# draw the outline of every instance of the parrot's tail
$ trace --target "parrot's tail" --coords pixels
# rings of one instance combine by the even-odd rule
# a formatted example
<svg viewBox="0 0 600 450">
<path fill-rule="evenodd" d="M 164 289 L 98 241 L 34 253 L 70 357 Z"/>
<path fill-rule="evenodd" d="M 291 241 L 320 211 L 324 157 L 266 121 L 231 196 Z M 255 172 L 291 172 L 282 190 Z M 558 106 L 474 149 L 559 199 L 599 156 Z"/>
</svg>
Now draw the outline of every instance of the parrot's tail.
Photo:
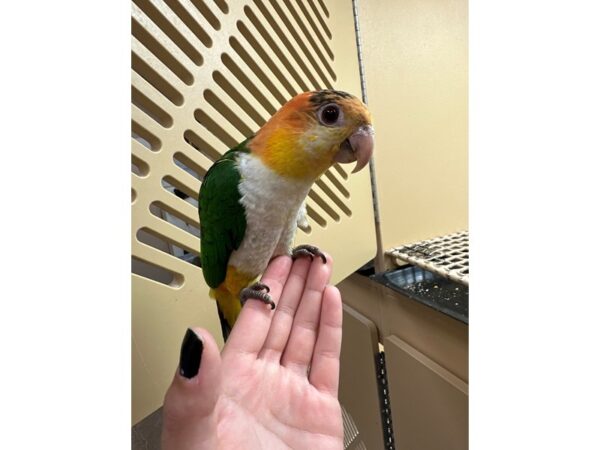
<svg viewBox="0 0 600 450">
<path fill-rule="evenodd" d="M 221 285 L 219 288 L 210 290 L 210 297 L 216 300 L 221 328 L 224 341 L 226 341 L 236 320 L 241 311 L 241 302 L 239 296 L 230 292 Z"/>
</svg>

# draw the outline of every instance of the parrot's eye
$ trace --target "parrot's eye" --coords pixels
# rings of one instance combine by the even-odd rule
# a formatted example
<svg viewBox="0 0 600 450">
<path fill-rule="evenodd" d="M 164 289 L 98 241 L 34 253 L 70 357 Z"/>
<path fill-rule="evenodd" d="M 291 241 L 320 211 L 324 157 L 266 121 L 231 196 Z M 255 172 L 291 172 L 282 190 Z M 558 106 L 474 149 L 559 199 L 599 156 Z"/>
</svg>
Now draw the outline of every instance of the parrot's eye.
<svg viewBox="0 0 600 450">
<path fill-rule="evenodd" d="M 319 110 L 318 116 L 320 121 L 323 125 L 330 126 L 335 125 L 341 121 L 342 114 L 338 105 L 334 104 L 327 104 Z"/>
</svg>

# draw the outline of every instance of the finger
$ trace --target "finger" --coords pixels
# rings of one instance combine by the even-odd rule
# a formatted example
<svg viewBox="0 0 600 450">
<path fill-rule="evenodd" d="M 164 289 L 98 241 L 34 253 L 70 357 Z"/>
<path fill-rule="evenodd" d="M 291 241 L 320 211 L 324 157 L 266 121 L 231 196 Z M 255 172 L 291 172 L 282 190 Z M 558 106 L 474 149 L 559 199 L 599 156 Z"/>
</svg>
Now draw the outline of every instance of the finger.
<svg viewBox="0 0 600 450">
<path fill-rule="evenodd" d="M 179 366 L 165 397 L 164 406 L 164 414 L 179 424 L 178 426 L 185 425 L 181 420 L 190 416 L 194 419 L 208 415 L 213 411 L 218 395 L 221 376 L 221 359 L 218 347 L 209 332 L 201 328 L 187 329 L 181 346 Z"/>
<path fill-rule="evenodd" d="M 281 359 L 282 365 L 301 375 L 306 376 L 313 352 L 317 336 L 323 292 L 331 276 L 331 257 L 327 257 L 328 263 L 324 265 L 320 259 L 315 259 L 311 265 L 304 291 L 293 322 L 291 333 Z"/>
<path fill-rule="evenodd" d="M 224 357 L 233 353 L 250 355 L 255 358 L 263 345 L 271 324 L 273 314 L 270 307 L 261 302 L 255 301 L 247 301 L 242 309 L 223 350 Z M 278 304 L 283 287 L 287 279 L 293 262 L 289 256 L 280 256 L 270 262 L 261 280 L 261 282 L 269 286 L 270 290 L 269 294 L 275 303 Z"/>
<path fill-rule="evenodd" d="M 308 258 L 299 258 L 294 261 L 288 278 L 286 282 L 279 302 L 272 320 L 272 323 L 263 347 L 259 355 L 260 358 L 278 362 L 288 340 L 291 330 L 295 314 L 302 295 L 311 263 Z"/>
<path fill-rule="evenodd" d="M 340 356 L 342 337 L 342 321 L 343 313 L 341 297 L 339 290 L 333 286 L 327 286 L 324 293 L 321 310 L 321 314 L 318 335 L 310 368 L 309 380 L 311 384 L 320 391 L 328 393 L 337 398 L 339 382 L 340 360 Z"/>
</svg>

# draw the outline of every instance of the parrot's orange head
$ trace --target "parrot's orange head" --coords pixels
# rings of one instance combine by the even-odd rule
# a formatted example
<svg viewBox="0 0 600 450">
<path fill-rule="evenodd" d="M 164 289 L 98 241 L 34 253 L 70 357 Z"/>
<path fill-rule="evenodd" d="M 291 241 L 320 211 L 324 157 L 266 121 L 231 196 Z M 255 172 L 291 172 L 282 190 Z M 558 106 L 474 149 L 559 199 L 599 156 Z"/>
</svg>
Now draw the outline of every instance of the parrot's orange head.
<svg viewBox="0 0 600 450">
<path fill-rule="evenodd" d="M 344 163 L 357 162 L 354 172 L 361 170 L 368 162 L 373 152 L 374 144 L 371 116 L 365 104 L 357 98 L 345 92 L 333 90 L 322 90 L 299 94 L 283 105 L 259 131 L 249 144 L 250 150 L 261 158 L 265 164 L 281 175 L 298 179 L 315 179 L 336 162 Z"/>
</svg>

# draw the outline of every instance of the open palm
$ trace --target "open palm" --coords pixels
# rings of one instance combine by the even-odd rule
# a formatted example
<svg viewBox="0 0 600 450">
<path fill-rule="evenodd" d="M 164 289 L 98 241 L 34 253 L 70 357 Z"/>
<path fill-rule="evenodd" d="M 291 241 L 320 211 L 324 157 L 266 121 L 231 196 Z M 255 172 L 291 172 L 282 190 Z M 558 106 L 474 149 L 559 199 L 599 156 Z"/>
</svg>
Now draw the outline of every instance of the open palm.
<svg viewBox="0 0 600 450">
<path fill-rule="evenodd" d="M 261 302 L 247 301 L 221 355 L 209 333 L 201 329 L 194 329 L 204 346 L 199 374 L 191 379 L 176 375 L 165 399 L 164 411 L 163 449 L 264 449 L 295 448 L 343 449 L 343 435 L 341 409 L 337 399 L 341 340 L 342 310 L 340 295 L 336 288 L 328 285 L 331 273 L 331 257 L 325 265 L 319 257 L 313 261 L 303 258 L 292 263 L 290 257 L 279 257 L 272 261 L 261 280 L 271 288 L 271 294 L 277 306 L 274 313 Z"/>
</svg>

